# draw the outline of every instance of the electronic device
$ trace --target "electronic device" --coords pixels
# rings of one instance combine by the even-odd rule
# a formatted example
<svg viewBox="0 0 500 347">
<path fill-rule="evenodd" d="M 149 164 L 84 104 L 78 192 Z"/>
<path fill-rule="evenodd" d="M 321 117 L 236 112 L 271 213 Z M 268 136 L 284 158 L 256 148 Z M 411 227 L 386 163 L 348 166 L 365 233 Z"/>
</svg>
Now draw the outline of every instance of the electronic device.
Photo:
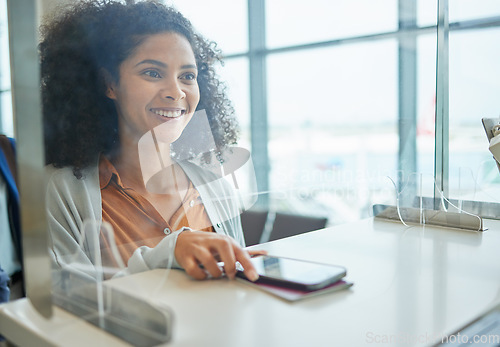
<svg viewBox="0 0 500 347">
<path fill-rule="evenodd" d="M 343 278 L 346 274 L 346 269 L 341 266 L 318 263 L 289 258 L 269 256 L 257 256 L 252 258 L 252 262 L 256 270 L 260 277 L 255 283 L 266 283 L 287 288 L 310 291 L 320 289 L 337 282 Z M 247 279 L 240 267 L 235 275 L 241 278 Z"/>
<path fill-rule="evenodd" d="M 483 118 L 482 121 L 485 132 L 489 142 L 489 149 L 493 156 L 496 161 L 498 169 L 500 170 L 500 118 L 494 119 L 496 118 Z"/>
</svg>

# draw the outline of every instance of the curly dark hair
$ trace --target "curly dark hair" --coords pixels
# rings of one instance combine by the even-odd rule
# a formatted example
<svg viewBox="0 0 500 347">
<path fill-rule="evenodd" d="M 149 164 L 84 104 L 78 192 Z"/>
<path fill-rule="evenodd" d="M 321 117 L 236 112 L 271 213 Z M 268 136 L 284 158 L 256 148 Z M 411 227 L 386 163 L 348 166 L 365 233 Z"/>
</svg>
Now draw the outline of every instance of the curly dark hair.
<svg viewBox="0 0 500 347">
<path fill-rule="evenodd" d="M 147 36 L 165 32 L 173 32 L 183 35 L 190 43 L 194 53 L 198 69 L 197 79 L 200 91 L 200 100 L 196 110 L 205 109 L 218 151 L 222 151 L 227 145 L 236 143 L 238 133 L 234 110 L 227 97 L 225 85 L 220 82 L 215 71 L 215 63 L 222 63 L 221 54 L 214 42 L 206 40 L 194 30 L 190 22 L 178 11 L 156 1 L 146 1 L 133 4 L 109 0 L 85 0 L 61 8 L 41 25 L 42 40 L 39 46 L 45 139 L 46 163 L 59 167 L 71 166 L 76 177 L 80 178 L 82 169 L 94 163 L 99 153 L 110 153 L 118 148 L 118 115 L 113 102 L 106 97 L 103 69 L 119 82 L 119 66 Z"/>
</svg>

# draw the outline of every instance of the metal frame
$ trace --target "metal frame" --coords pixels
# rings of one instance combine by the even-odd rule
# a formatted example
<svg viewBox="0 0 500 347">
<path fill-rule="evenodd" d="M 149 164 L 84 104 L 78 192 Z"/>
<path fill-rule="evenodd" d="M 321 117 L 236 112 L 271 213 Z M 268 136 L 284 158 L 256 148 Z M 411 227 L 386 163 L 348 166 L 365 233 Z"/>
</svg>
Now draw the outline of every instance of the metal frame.
<svg viewBox="0 0 500 347">
<path fill-rule="evenodd" d="M 438 0 L 437 48 L 436 67 L 436 104 L 435 127 L 435 167 L 434 176 L 435 182 L 434 197 L 436 202 L 441 195 L 441 191 L 445 198 L 449 198 L 449 28 L 448 5 L 448 0 Z M 433 209 L 439 209 L 439 205 L 436 203 Z"/>
<path fill-rule="evenodd" d="M 52 277 L 45 203 L 45 165 L 39 59 L 37 51 L 38 42 L 37 31 L 38 21 L 36 0 L 8 0 L 8 18 L 9 24 L 13 105 L 17 145 L 17 162 L 18 166 L 24 263 L 24 272 L 27 295 L 36 310 L 46 318 L 50 318 L 53 312 L 52 301 L 61 307 L 99 327 L 135 345 L 152 346 L 167 342 L 171 339 L 173 314 L 168 310 L 156 308 L 146 302 L 112 289 L 105 290 L 106 296 L 98 288 L 103 284 L 66 270 L 58 269 L 62 280 L 52 289 Z M 103 303 L 102 309 L 98 303 Z"/>
<path fill-rule="evenodd" d="M 45 205 L 44 158 L 44 147 L 40 85 L 40 70 L 37 49 L 38 42 L 36 0 L 8 0 L 7 4 L 9 28 L 9 36 L 13 106 L 17 144 L 17 163 L 18 167 L 23 248 L 24 273 L 27 296 L 39 313 L 48 318 L 52 315 L 51 286 L 51 270 L 48 252 L 48 240 Z"/>
<path fill-rule="evenodd" d="M 398 4 L 399 30 L 402 34 L 398 38 L 398 136 L 399 140 L 398 161 L 398 171 L 404 175 L 417 172 L 417 96 L 417 36 L 413 33 L 417 28 L 417 9 L 415 1 L 411 0 L 399 0 Z M 415 184 L 405 187 L 411 196 L 415 196 L 417 188 Z M 401 191 L 404 183 L 401 179 L 398 179 L 399 191 Z M 406 204 L 405 200 L 400 203 Z"/>
<path fill-rule="evenodd" d="M 261 50 L 260 53 L 265 56 L 272 54 L 299 51 L 320 48 L 329 47 L 344 44 L 358 43 L 379 40 L 383 40 L 391 38 L 396 38 L 404 33 L 409 34 L 418 35 L 434 33 L 436 32 L 436 25 L 432 25 L 428 26 L 416 27 L 414 29 L 406 28 L 403 30 L 351 37 L 342 38 L 331 40 L 303 44 L 272 48 L 266 48 Z M 493 16 L 485 18 L 468 20 L 465 21 L 449 23 L 449 31 L 455 31 L 481 29 L 487 28 L 500 27 L 500 16 Z M 242 52 L 225 55 L 225 59 L 232 59 L 244 57 L 248 57 L 252 54 L 249 52 Z"/>
<path fill-rule="evenodd" d="M 265 7 L 265 0 L 248 0 L 249 46 L 249 64 L 251 131 L 251 137 L 252 155 L 255 171 L 258 190 L 265 192 L 269 191 L 269 172 L 270 168 L 268 150 L 268 125 L 267 102 L 267 83 L 266 60 L 265 48 L 266 44 Z M 259 194 L 256 205 L 262 208 L 269 207 L 269 194 Z"/>
</svg>

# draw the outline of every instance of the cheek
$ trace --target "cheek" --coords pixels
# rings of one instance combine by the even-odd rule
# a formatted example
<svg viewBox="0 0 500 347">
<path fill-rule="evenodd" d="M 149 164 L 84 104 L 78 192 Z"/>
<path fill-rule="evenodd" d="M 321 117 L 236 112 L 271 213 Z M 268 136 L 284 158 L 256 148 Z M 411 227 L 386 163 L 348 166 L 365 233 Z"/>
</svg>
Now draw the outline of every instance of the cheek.
<svg viewBox="0 0 500 347">
<path fill-rule="evenodd" d="M 129 90 L 127 97 L 128 100 L 134 100 L 138 101 L 147 100 L 152 94 L 156 93 L 156 90 L 151 88 L 149 89 L 146 87 L 140 87 L 142 88 L 133 89 Z"/>
<path fill-rule="evenodd" d="M 199 87 L 197 86 L 193 88 L 190 94 L 190 102 L 192 105 L 193 110 L 196 109 L 197 106 L 200 100 L 200 94 Z"/>
</svg>

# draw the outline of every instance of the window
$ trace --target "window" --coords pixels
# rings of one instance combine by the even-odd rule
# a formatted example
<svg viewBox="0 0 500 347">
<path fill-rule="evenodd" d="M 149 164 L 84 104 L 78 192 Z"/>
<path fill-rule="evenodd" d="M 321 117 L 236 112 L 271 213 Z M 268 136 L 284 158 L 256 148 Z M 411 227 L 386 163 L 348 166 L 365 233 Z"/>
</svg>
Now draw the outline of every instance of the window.
<svg viewBox="0 0 500 347">
<path fill-rule="evenodd" d="M 244 0 L 213 0 L 209 1 L 199 0 L 167 0 L 166 3 L 175 7 L 192 22 L 194 26 L 201 34 L 210 39 L 215 41 L 225 54 L 231 54 L 244 52 L 248 50 L 248 39 L 247 2 Z"/>
<path fill-rule="evenodd" d="M 432 197 L 434 193 L 437 19 L 438 1 L 390 0 L 373 1 L 369 0 L 340 1 L 256 0 L 168 0 L 189 18 L 201 34 L 219 43 L 227 63 L 218 71 L 225 81 L 242 128 L 240 146 L 252 148 L 263 204 L 273 209 L 328 216 L 332 224 L 369 216 L 371 203 L 395 201 L 390 182 L 386 177 L 399 178 L 399 188 L 422 173 L 422 195 Z M 498 201 L 496 192 L 500 186 L 500 174 L 489 151 L 480 118 L 500 117 L 499 48 L 496 43 L 500 35 L 500 3 L 496 0 L 455 0 L 449 2 L 449 144 L 448 194 L 451 198 L 480 201 Z M 2 133 L 13 136 L 10 85 L 5 0 L 0 0 L 0 104 Z M 260 34 L 257 46 L 249 41 Z"/>
<path fill-rule="evenodd" d="M 332 40 L 356 36 L 370 35 L 397 30 L 397 0 L 380 0 L 376 1 L 366 0 L 358 0 L 354 1 L 344 0 L 333 1 L 329 0 L 311 0 L 306 2 L 299 0 L 267 0 L 266 5 L 267 44 L 269 48 L 280 47 Z M 377 13 L 376 17 L 372 13 Z"/>
</svg>

